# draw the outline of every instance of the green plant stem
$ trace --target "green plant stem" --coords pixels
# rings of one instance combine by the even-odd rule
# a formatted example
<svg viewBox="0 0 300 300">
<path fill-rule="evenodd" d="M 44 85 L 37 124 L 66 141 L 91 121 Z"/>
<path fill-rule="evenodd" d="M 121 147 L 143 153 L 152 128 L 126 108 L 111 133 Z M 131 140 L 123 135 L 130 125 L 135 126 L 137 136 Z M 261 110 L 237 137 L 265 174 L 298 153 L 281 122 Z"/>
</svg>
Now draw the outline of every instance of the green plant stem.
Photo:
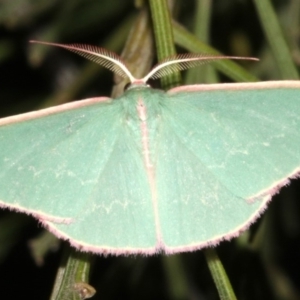
<svg viewBox="0 0 300 300">
<path fill-rule="evenodd" d="M 90 264 L 94 256 L 86 253 L 77 252 L 65 244 L 65 249 L 63 257 L 59 268 L 57 274 L 54 286 L 50 300 L 67 300 L 65 299 L 80 300 L 87 299 L 93 296 L 96 292 L 94 288 L 88 284 L 88 281 L 90 269 Z"/>
<path fill-rule="evenodd" d="M 292 59 L 291 53 L 289 49 L 283 34 L 282 30 L 275 12 L 270 0 L 254 0 L 255 6 L 256 6 L 259 17 L 267 38 L 275 59 L 280 72 L 283 79 L 299 79 L 299 75 Z"/>
<path fill-rule="evenodd" d="M 224 55 L 213 48 L 202 42 L 194 35 L 188 31 L 183 27 L 174 21 L 173 22 L 174 37 L 176 44 L 191 52 L 209 54 Z M 257 78 L 242 67 L 238 64 L 231 60 L 220 60 L 213 63 L 214 67 L 223 73 L 230 78 L 236 81 L 241 81 L 247 82 L 258 81 L 258 78 Z M 255 63 L 254 61 L 250 63 Z"/>
<path fill-rule="evenodd" d="M 170 13 L 166 0 L 149 0 L 154 31 L 158 60 L 161 61 L 165 58 L 176 54 L 173 35 L 172 25 Z M 176 86 L 180 83 L 181 79 L 179 71 L 172 74 L 161 79 L 162 86 L 166 89 Z"/>
<path fill-rule="evenodd" d="M 203 251 L 210 271 L 216 286 L 219 296 L 221 300 L 235 300 L 237 299 L 234 292 L 228 277 L 220 260 L 216 252 L 213 248 L 208 248 Z"/>
<path fill-rule="evenodd" d="M 163 256 L 162 259 L 166 276 L 168 283 L 168 287 L 170 298 L 175 300 L 178 299 L 188 299 L 189 297 L 189 289 L 187 277 L 184 268 L 181 255 L 172 255 L 170 256 Z"/>
<path fill-rule="evenodd" d="M 196 1 L 196 7 L 194 24 L 194 28 L 193 32 L 198 39 L 205 43 L 209 43 L 210 30 L 210 26 L 212 6 L 213 3 L 212 0 L 203 0 L 199 1 Z M 219 82 L 217 74 L 214 69 L 211 65 L 204 65 L 200 67 L 195 69 L 188 69 L 185 84 L 204 83 L 215 83 Z"/>
</svg>

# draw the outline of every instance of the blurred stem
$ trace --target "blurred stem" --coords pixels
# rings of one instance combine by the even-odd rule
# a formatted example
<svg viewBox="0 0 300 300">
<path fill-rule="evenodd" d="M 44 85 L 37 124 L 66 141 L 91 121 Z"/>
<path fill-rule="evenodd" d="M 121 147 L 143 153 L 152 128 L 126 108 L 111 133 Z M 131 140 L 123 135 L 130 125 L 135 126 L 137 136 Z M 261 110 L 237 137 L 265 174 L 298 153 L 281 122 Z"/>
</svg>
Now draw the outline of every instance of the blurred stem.
<svg viewBox="0 0 300 300">
<path fill-rule="evenodd" d="M 225 270 L 214 248 L 208 248 L 203 251 L 210 271 L 218 291 L 219 296 L 221 300 L 235 300 L 237 299 Z"/>
<path fill-rule="evenodd" d="M 37 36 L 34 37 L 34 39 L 44 41 L 50 41 L 57 42 L 63 29 L 66 27 L 66 15 L 70 14 L 76 5 L 78 5 L 77 1 L 68 2 L 66 1 L 62 1 L 62 4 L 59 10 L 57 10 L 57 15 L 54 22 L 51 23 L 51 25 L 44 27 L 43 30 L 38 31 Z M 44 60 L 46 55 L 51 51 L 49 47 L 32 47 L 29 57 L 28 57 L 30 61 L 34 66 L 38 66 Z"/>
<path fill-rule="evenodd" d="M 59 91 L 52 96 L 46 99 L 42 105 L 38 108 L 45 108 L 50 106 L 62 104 L 72 100 L 76 99 L 77 95 L 92 81 L 94 77 L 105 70 L 99 67 L 100 66 L 92 62 L 86 62 L 85 66 L 82 69 L 78 76 L 70 86 L 65 89 Z M 126 37 L 128 33 L 129 29 L 132 25 L 134 15 L 131 15 L 127 18 L 126 18 L 116 30 L 117 31 L 112 32 L 109 39 L 104 43 L 103 47 L 115 51 L 121 48 L 124 43 Z"/>
<path fill-rule="evenodd" d="M 195 16 L 196 16 L 194 24 L 194 32 L 196 36 L 197 36 L 205 42 L 207 42 L 209 39 L 210 22 L 211 18 L 212 2 L 212 0 L 197 0 L 196 3 L 196 11 Z"/>
<path fill-rule="evenodd" d="M 223 55 L 223 54 L 213 48 L 202 42 L 194 35 L 188 31 L 183 27 L 174 21 L 173 22 L 174 38 L 177 45 L 184 48 L 191 52 L 200 53 Z M 213 62 L 214 67 L 225 74 L 230 78 L 236 81 L 249 82 L 254 81 L 258 81 L 258 78 L 257 78 L 242 67 L 238 64 L 231 60 L 221 60 Z M 250 62 L 251 64 L 256 62 Z"/>
<path fill-rule="evenodd" d="M 0 64 L 14 55 L 15 55 L 15 49 L 12 42 L 8 39 L 6 39 L 2 38 L 0 41 Z"/>
<path fill-rule="evenodd" d="M 145 7 L 140 9 L 141 10 L 133 24 L 127 38 L 126 43 L 123 49 L 121 56 L 126 62 L 132 73 L 136 78 L 141 78 L 148 72 L 152 65 L 154 56 L 154 44 L 148 9 Z M 115 98 L 123 93 L 125 84 L 128 82 L 128 79 L 124 79 L 119 77 L 120 76 L 115 75 L 115 85 L 112 92 L 112 98 Z"/>
<path fill-rule="evenodd" d="M 299 75 L 292 59 L 292 56 L 284 37 L 282 30 L 275 12 L 270 0 L 254 0 L 260 20 L 272 51 L 278 67 L 280 72 L 283 79 L 299 79 Z"/>
<path fill-rule="evenodd" d="M 182 264 L 181 256 L 179 255 L 172 255 L 170 256 L 164 256 L 163 255 L 162 260 L 164 267 L 164 268 L 168 282 L 168 288 L 171 300 L 172 299 L 179 299 L 177 300 L 184 299 L 188 299 L 189 297 L 189 290 L 188 283 L 184 268 Z"/>
<path fill-rule="evenodd" d="M 55 236 L 47 230 L 43 230 L 38 236 L 31 240 L 29 242 L 30 251 L 32 256 L 35 261 L 35 263 L 39 266 L 43 265 L 45 256 L 51 251 L 52 252 L 58 249 L 60 244 L 60 240 Z"/>
<path fill-rule="evenodd" d="M 64 252 L 60 266 L 58 270 L 54 286 L 50 300 L 66 300 L 64 299 L 80 300 L 87 299 L 93 296 L 96 292 L 94 288 L 88 284 L 89 275 L 90 269 L 90 264 L 93 258 L 93 256 L 87 253 L 77 252 L 72 248 L 65 244 Z"/>
<path fill-rule="evenodd" d="M 176 54 L 174 42 L 172 25 L 170 12 L 166 0 L 149 0 L 153 25 L 157 51 L 158 61 L 161 61 L 165 58 Z M 179 84 L 181 80 L 179 72 L 175 72 L 168 76 L 164 76 L 161 80 L 162 88 L 168 89 L 175 86 Z"/>
<path fill-rule="evenodd" d="M 203 42 L 209 43 L 210 30 L 210 26 L 212 6 L 212 0 L 196 0 L 196 8 L 194 24 L 194 33 L 197 38 Z M 216 73 L 214 69 L 211 65 L 204 65 L 200 68 L 192 69 L 188 69 L 186 78 L 185 83 L 210 83 L 214 82 L 215 83 L 219 81 Z"/>
</svg>

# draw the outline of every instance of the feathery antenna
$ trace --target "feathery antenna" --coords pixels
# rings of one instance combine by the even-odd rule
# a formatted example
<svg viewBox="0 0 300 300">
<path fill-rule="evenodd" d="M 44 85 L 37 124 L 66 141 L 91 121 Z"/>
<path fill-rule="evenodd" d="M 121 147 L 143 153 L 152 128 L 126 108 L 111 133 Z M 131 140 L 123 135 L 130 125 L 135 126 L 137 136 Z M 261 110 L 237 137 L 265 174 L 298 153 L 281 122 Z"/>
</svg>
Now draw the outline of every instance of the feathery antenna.
<svg viewBox="0 0 300 300">
<path fill-rule="evenodd" d="M 248 57 L 230 56 L 202 54 L 195 54 L 191 53 L 185 54 L 181 54 L 167 58 L 152 68 L 152 69 L 146 76 L 141 79 L 136 79 L 130 72 L 122 58 L 113 52 L 112 52 L 100 47 L 83 44 L 63 44 L 43 42 L 31 40 L 30 42 L 40 44 L 54 46 L 63 48 L 73 52 L 99 64 L 124 78 L 128 78 L 131 83 L 145 84 L 150 78 L 157 79 L 175 72 L 197 67 L 203 64 L 211 62 L 215 60 L 231 59 L 238 60 L 247 60 L 258 61 L 258 58 Z"/>
</svg>

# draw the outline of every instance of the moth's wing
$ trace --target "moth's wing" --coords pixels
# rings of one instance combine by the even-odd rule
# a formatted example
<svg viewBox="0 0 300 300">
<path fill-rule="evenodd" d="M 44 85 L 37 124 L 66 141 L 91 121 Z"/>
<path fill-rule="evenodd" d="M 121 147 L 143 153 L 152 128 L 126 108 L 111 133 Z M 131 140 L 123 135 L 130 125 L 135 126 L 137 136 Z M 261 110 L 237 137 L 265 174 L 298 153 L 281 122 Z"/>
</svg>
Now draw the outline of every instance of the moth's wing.
<svg viewBox="0 0 300 300">
<path fill-rule="evenodd" d="M 0 195 L 1 205 L 18 210 L 31 213 L 37 216 L 60 219 L 72 217 L 73 211 L 82 205 L 78 202 L 74 203 L 74 191 L 76 191 L 79 198 L 84 198 L 86 191 L 86 183 L 92 181 L 95 175 L 89 172 L 90 152 L 95 151 L 93 140 L 94 131 L 91 127 L 99 114 L 99 118 L 103 120 L 103 112 L 108 112 L 101 130 L 106 140 L 110 138 L 108 142 L 111 148 L 114 138 L 106 133 L 110 126 L 114 136 L 116 129 L 116 122 L 112 115 L 116 107 L 108 105 L 109 99 L 103 101 L 98 101 L 81 101 L 29 113 L 6 118 L 0 120 Z"/>
<path fill-rule="evenodd" d="M 0 128 L 0 197 L 2 206 L 25 212 L 34 215 L 56 235 L 69 240 L 72 244 L 87 251 L 125 253 L 131 250 L 135 252 L 152 252 L 155 245 L 155 232 L 150 193 L 141 154 L 136 146 L 136 142 L 132 137 L 124 124 L 124 112 L 120 101 L 108 101 L 88 104 L 79 108 L 68 109 L 48 114 L 47 111 L 42 111 L 43 118 L 32 118 L 26 114 L 27 121 L 11 123 L 9 117 Z M 18 119 L 25 119 L 23 114 Z"/>
<path fill-rule="evenodd" d="M 235 84 L 208 86 L 208 91 L 201 91 L 204 87 L 199 86 L 191 87 L 175 92 L 173 96 L 177 103 L 183 105 L 184 101 L 193 111 L 189 112 L 188 106 L 186 114 L 181 114 L 184 129 L 177 128 L 191 149 L 198 149 L 203 163 L 212 170 L 227 188 L 238 196 L 248 199 L 272 192 L 277 186 L 286 183 L 286 178 L 295 176 L 300 170 L 300 82 L 272 82 L 248 84 Z M 204 115 L 202 120 L 197 116 L 198 112 Z M 189 136 L 193 136 L 191 140 Z"/>
<path fill-rule="evenodd" d="M 237 235 L 249 226 L 265 208 L 267 202 L 278 189 L 288 182 L 288 178 L 298 176 L 300 168 L 300 82 L 269 83 L 198 86 L 187 86 L 170 91 L 164 105 L 159 148 L 157 152 L 157 170 L 156 177 L 158 188 L 158 198 L 162 235 L 168 252 L 197 249 Z"/>
</svg>

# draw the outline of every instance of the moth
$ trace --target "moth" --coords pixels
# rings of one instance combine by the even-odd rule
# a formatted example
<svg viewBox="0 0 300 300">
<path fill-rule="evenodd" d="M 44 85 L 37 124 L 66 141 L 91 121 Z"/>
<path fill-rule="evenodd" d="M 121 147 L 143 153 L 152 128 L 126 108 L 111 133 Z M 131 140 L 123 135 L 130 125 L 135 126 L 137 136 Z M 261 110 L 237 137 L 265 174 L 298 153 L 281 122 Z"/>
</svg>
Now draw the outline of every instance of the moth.
<svg viewBox="0 0 300 300">
<path fill-rule="evenodd" d="M 299 81 L 276 81 L 252 83 L 217 84 L 204 84 L 181 86 L 165 92 L 148 86 L 147 81 L 151 78 L 159 78 L 177 70 L 197 66 L 206 60 L 225 59 L 231 57 L 203 56 L 196 54 L 181 55 L 164 61 L 156 66 L 142 79 L 135 79 L 119 56 L 101 48 L 78 44 L 68 45 L 43 43 L 68 49 L 98 63 L 119 75 L 129 79 L 130 85 L 123 95 L 115 99 L 104 97 L 92 98 L 15 116 L 0 119 L 0 206 L 32 215 L 57 237 L 67 240 L 79 250 L 102 254 L 140 254 L 149 255 L 159 253 L 169 254 L 200 249 L 237 236 L 246 229 L 262 214 L 273 195 L 291 179 L 299 175 L 300 159 L 300 86 Z"/>
</svg>

